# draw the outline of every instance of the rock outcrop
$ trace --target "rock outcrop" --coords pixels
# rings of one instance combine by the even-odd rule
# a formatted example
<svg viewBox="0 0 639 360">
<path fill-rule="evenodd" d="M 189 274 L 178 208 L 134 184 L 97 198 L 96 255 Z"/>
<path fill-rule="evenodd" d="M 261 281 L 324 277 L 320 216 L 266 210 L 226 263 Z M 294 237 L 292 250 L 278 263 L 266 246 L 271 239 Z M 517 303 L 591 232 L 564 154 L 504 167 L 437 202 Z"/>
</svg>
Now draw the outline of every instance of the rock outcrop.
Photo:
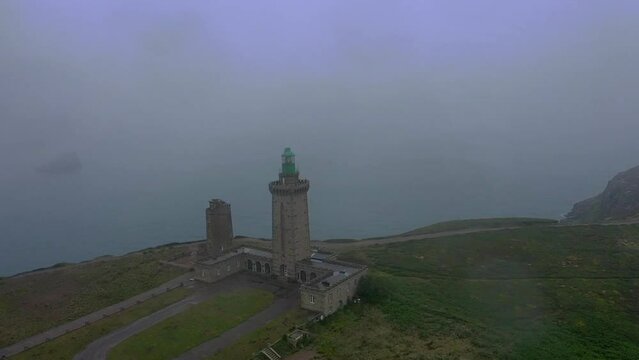
<svg viewBox="0 0 639 360">
<path fill-rule="evenodd" d="M 565 222 L 584 223 L 591 223 L 634 219 L 639 217 L 639 166 L 617 174 L 608 184 L 604 191 L 600 194 L 596 196 L 582 201 L 575 204 L 571 212 L 565 216 Z"/>
</svg>

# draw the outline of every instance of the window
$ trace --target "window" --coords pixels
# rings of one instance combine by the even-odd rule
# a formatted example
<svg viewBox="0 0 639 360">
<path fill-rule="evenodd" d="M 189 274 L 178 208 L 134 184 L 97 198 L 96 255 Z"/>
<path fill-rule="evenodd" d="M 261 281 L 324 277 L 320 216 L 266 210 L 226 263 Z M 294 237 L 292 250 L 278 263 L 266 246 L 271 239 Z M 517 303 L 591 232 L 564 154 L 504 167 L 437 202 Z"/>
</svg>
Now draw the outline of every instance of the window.
<svg viewBox="0 0 639 360">
<path fill-rule="evenodd" d="M 301 270 L 300 273 L 300 278 L 301 282 L 306 282 L 306 272 L 303 270 Z"/>
<path fill-rule="evenodd" d="M 315 299 L 314 295 L 310 294 L 312 295 L 309 295 L 309 301 L 311 304 L 315 304 Z"/>
<path fill-rule="evenodd" d="M 257 261 L 256 264 L 256 271 L 259 273 L 263 272 L 262 271 L 262 267 L 261 262 Z"/>
<path fill-rule="evenodd" d="M 266 274 L 270 274 L 270 265 L 269 263 L 265 263 L 264 266 L 265 268 L 265 272 Z"/>
<path fill-rule="evenodd" d="M 253 264 L 252 260 L 248 259 L 250 260 L 247 260 L 247 267 L 249 271 L 253 271 Z"/>
<path fill-rule="evenodd" d="M 230 272 L 231 270 L 231 266 L 229 265 L 227 265 L 227 272 Z"/>
</svg>

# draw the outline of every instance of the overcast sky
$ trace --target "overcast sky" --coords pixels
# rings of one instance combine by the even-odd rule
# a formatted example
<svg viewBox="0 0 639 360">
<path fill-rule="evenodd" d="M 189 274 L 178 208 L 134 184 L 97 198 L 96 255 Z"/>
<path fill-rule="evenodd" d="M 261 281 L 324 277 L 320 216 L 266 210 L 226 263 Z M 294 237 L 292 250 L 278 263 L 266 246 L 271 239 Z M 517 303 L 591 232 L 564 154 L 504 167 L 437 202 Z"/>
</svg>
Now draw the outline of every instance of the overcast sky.
<svg viewBox="0 0 639 360">
<path fill-rule="evenodd" d="M 43 202 L 57 202 L 59 207 L 79 206 L 63 202 L 71 196 L 82 200 L 81 212 L 95 212 L 106 203 L 124 202 L 102 217 L 116 225 L 133 204 L 149 215 L 148 204 L 161 213 L 152 217 L 164 223 L 193 217 L 192 208 L 202 225 L 201 211 L 209 197 L 220 196 L 233 202 L 236 232 L 269 236 L 270 213 L 266 183 L 276 177 L 280 151 L 290 145 L 297 152 L 302 174 L 312 180 L 311 209 L 314 237 L 365 236 L 451 218 L 507 215 L 558 216 L 576 201 L 599 192 L 614 173 L 639 164 L 639 3 L 635 1 L 543 1 L 255 1 L 1 0 L 0 7 L 0 200 L 9 205 L 0 211 L 0 226 L 13 227 L 12 237 L 24 232 L 16 223 L 30 224 Z M 42 184 L 33 169 L 69 152 L 76 152 L 84 165 L 82 180 L 60 177 Z M 8 237 L 0 241 L 6 247 L 18 240 Z M 203 229 L 184 236 L 199 236 Z"/>
</svg>

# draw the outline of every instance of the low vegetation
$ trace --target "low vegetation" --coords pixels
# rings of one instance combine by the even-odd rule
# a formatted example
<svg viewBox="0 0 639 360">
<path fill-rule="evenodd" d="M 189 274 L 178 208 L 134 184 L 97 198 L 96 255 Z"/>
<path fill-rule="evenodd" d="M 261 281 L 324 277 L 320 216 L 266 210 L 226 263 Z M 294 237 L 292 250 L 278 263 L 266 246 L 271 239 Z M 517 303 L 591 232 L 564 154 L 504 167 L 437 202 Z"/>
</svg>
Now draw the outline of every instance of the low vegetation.
<svg viewBox="0 0 639 360">
<path fill-rule="evenodd" d="M 511 227 L 522 227 L 542 225 L 549 225 L 558 223 L 558 220 L 534 218 L 512 217 L 514 218 L 496 218 L 474 219 L 458 220 L 442 222 L 419 228 L 402 234 L 406 236 L 411 235 L 416 235 L 438 233 L 443 232 L 477 229 L 485 229 Z"/>
<path fill-rule="evenodd" d="M 639 225 L 616 226 L 545 227 L 541 226 L 374 246 L 355 249 L 348 254 L 351 260 L 364 261 L 371 266 L 370 276 L 361 283 L 362 304 L 353 304 L 316 326 L 313 330 L 317 335 L 314 345 L 316 350 L 328 358 L 375 359 L 440 359 L 453 358 L 488 359 L 636 359 L 639 352 Z"/>
<path fill-rule="evenodd" d="M 190 295 L 192 291 L 185 288 L 177 288 L 177 289 L 164 293 L 112 316 L 91 324 L 36 347 L 18 354 L 11 358 L 15 360 L 42 359 L 56 360 L 71 359 L 89 344 L 103 336 L 104 336 L 141 318 L 151 314 Z"/>
<path fill-rule="evenodd" d="M 269 306 L 273 300 L 273 294 L 263 290 L 249 289 L 251 290 L 242 290 L 218 296 L 208 301 L 195 305 L 187 310 L 163 321 L 129 338 L 114 348 L 108 355 L 108 359 L 171 359 L 206 341 L 218 336 L 227 330 L 241 323 L 253 315 Z"/>
<path fill-rule="evenodd" d="M 311 314 L 308 311 L 298 308 L 291 310 L 270 322 L 265 326 L 246 335 L 236 342 L 213 356 L 209 360 L 243 360 L 250 359 L 253 354 L 259 351 L 269 344 L 273 343 L 281 339 L 281 337 L 293 329 L 296 325 L 303 324 Z"/>
<path fill-rule="evenodd" d="M 0 284 L 0 348 L 56 326 L 78 318 L 97 310 L 119 302 L 157 286 L 187 271 L 163 264 L 158 261 L 168 259 L 185 250 L 180 247 L 164 247 L 113 258 L 72 265 L 59 266 L 45 270 L 3 279 Z"/>
<path fill-rule="evenodd" d="M 338 244 L 345 243 L 351 243 L 360 241 L 362 241 L 357 239 L 343 238 L 338 238 L 334 239 L 330 239 L 322 240 L 322 243 L 330 243 L 328 244 L 334 243 Z"/>
<path fill-rule="evenodd" d="M 495 229 L 502 228 L 514 228 L 534 226 L 545 226 L 558 224 L 557 220 L 550 219 L 534 218 L 515 217 L 513 218 L 494 218 L 476 219 L 458 220 L 442 222 L 415 229 L 395 236 L 406 236 L 422 235 L 442 233 L 454 231 Z M 325 244 L 333 245 L 346 244 L 366 244 L 367 241 L 376 240 L 382 240 L 394 236 L 389 236 L 373 237 L 362 239 L 343 238 L 329 239 L 321 241 L 316 245 Z"/>
<path fill-rule="evenodd" d="M 412 329 L 401 329 L 391 322 L 377 306 L 357 304 L 353 304 L 340 311 L 312 328 L 317 335 L 311 346 L 325 358 L 330 359 L 358 359 L 375 360 L 398 359 L 454 359 L 463 357 L 451 355 L 468 354 L 471 347 L 469 343 L 462 341 L 437 341 L 437 337 L 430 337 L 422 336 Z"/>
</svg>

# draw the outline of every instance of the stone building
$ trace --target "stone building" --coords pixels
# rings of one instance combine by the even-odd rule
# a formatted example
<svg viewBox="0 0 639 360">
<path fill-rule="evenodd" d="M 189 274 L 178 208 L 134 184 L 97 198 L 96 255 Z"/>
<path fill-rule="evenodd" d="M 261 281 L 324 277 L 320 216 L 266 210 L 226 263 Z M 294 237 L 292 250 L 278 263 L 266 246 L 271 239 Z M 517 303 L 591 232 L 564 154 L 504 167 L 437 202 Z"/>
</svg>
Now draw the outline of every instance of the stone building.
<svg viewBox="0 0 639 360">
<path fill-rule="evenodd" d="M 210 257 L 216 258 L 223 254 L 225 250 L 230 249 L 232 245 L 233 233 L 231 210 L 230 204 L 227 203 L 219 199 L 212 199 L 209 203 L 209 207 L 205 210 L 206 218 L 207 252 Z"/>
<path fill-rule="evenodd" d="M 332 254 L 311 251 L 308 204 L 309 181 L 300 177 L 295 164 L 295 154 L 287 147 L 282 155 L 282 166 L 278 180 L 269 183 L 269 190 L 272 195 L 272 252 L 243 246 L 234 246 L 232 241 L 233 235 L 230 204 L 218 199 L 211 200 L 206 210 L 207 228 L 207 244 L 208 256 L 198 261 L 195 267 L 195 276 L 198 280 L 211 283 L 241 271 L 275 281 L 295 282 L 300 284 L 300 307 L 327 315 L 335 311 L 352 299 L 355 294 L 359 280 L 368 271 L 365 266 L 336 260 Z"/>
</svg>

